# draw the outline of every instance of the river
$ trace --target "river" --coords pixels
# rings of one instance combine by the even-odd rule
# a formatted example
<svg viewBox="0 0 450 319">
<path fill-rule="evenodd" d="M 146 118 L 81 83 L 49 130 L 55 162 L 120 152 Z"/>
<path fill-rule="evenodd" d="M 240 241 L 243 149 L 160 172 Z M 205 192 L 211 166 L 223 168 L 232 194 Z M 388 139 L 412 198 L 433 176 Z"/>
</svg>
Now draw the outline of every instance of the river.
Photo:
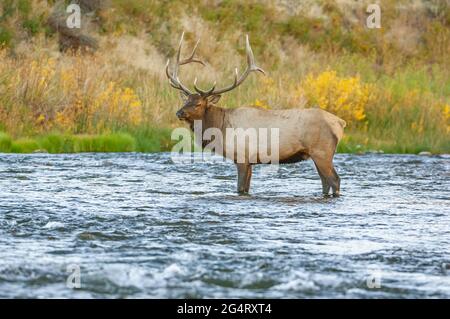
<svg viewBox="0 0 450 319">
<path fill-rule="evenodd" d="M 259 166 L 254 169 L 250 196 L 236 195 L 236 170 L 230 162 L 173 163 L 170 154 L 109 153 L 105 154 L 32 154 L 24 155 L 0 154 L 0 298 L 144 298 L 414 298 L 431 297 L 450 298 L 450 155 L 430 156 L 373 154 L 361 155 L 337 154 L 334 161 L 342 181 L 340 198 L 323 198 L 320 180 L 311 161 L 277 167 Z"/>
</svg>

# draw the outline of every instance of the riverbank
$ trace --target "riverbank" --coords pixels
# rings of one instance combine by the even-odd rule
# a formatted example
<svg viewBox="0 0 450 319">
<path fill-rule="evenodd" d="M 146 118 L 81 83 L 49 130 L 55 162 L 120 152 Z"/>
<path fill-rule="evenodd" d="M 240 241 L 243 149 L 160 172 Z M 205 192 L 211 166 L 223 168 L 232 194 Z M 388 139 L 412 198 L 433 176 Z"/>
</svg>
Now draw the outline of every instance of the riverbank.
<svg viewBox="0 0 450 319">
<path fill-rule="evenodd" d="M 172 143 L 170 139 L 170 129 L 149 129 L 145 131 L 137 131 L 129 133 L 91 134 L 81 134 L 77 135 L 52 133 L 34 137 L 26 137 L 14 139 L 5 133 L 0 133 L 0 153 L 51 153 L 53 154 L 66 153 L 101 152 L 141 152 L 150 153 L 170 150 Z"/>
<path fill-rule="evenodd" d="M 165 152 L 171 151 L 172 147 L 177 141 L 171 139 L 171 130 L 167 128 L 157 128 L 144 131 L 138 131 L 127 133 L 95 134 L 83 134 L 75 135 L 54 133 L 33 137 L 25 137 L 14 139 L 6 133 L 0 132 L 0 153 L 50 153 L 54 154 L 65 153 L 73 153 L 96 152 L 106 153 L 111 152 L 140 152 L 144 153 Z M 376 139 L 364 136 L 357 133 L 345 135 L 338 146 L 337 153 L 347 153 L 351 154 L 366 153 L 409 154 L 417 154 L 421 153 L 432 154 L 448 154 L 450 147 L 431 148 L 426 145 L 417 144 L 412 141 L 406 144 L 396 140 L 390 141 Z"/>
</svg>

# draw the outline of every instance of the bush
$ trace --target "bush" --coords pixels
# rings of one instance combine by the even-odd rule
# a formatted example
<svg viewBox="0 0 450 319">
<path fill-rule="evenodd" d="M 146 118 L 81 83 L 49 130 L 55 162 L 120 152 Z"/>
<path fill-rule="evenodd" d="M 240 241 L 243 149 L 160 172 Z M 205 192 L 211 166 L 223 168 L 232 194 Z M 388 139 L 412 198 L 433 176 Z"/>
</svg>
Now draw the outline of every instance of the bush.
<svg viewBox="0 0 450 319">
<path fill-rule="evenodd" d="M 340 117 L 346 121 L 349 126 L 356 122 L 361 122 L 366 118 L 365 109 L 370 97 L 370 86 L 361 82 L 359 77 L 338 77 L 335 71 L 326 71 L 316 76 L 309 74 L 303 82 L 299 89 L 305 96 L 309 100 L 312 105 L 316 105 Z"/>
</svg>

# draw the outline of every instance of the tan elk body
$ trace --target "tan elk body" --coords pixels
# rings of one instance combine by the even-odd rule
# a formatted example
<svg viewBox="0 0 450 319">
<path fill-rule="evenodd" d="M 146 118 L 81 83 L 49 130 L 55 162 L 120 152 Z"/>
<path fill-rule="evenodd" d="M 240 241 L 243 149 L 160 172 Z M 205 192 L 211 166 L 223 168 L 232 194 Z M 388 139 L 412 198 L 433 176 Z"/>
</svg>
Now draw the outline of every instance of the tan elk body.
<svg viewBox="0 0 450 319">
<path fill-rule="evenodd" d="M 230 129 L 241 129 L 245 131 L 249 129 L 278 129 L 278 137 L 277 150 L 278 156 L 277 163 L 294 163 L 311 158 L 314 162 L 322 182 L 323 194 L 328 195 L 331 187 L 333 195 L 339 195 L 340 187 L 340 179 L 333 166 L 333 159 L 337 145 L 342 137 L 345 121 L 332 114 L 318 108 L 304 109 L 269 110 L 252 107 L 243 107 L 227 109 L 216 106 L 221 94 L 233 89 L 242 83 L 251 72 L 258 71 L 264 73 L 262 69 L 256 66 L 247 35 L 246 44 L 248 66 L 246 70 L 239 78 L 236 70 L 234 84 L 216 91 L 215 83 L 211 89 L 206 91 L 199 89 L 194 81 L 195 94 L 182 84 L 178 77 L 178 66 L 192 62 L 204 64 L 194 57 L 198 42 L 189 58 L 180 61 L 181 45 L 183 40 L 182 36 L 177 54 L 177 59 L 173 72 L 169 73 L 169 61 L 166 66 L 166 72 L 171 86 L 181 91 L 186 98 L 183 106 L 177 113 L 178 118 L 189 123 L 193 130 L 195 121 L 201 121 L 202 133 L 211 128 L 219 129 L 223 137 L 221 143 L 224 144 L 219 153 L 235 162 L 238 170 L 238 193 L 245 193 L 249 191 L 252 172 L 252 165 L 262 163 L 253 150 L 258 148 L 251 147 L 249 140 L 243 139 L 239 142 L 230 146 L 226 141 Z M 245 154 L 244 160 L 238 160 L 239 150 Z M 203 147 L 207 144 L 203 140 Z"/>
</svg>

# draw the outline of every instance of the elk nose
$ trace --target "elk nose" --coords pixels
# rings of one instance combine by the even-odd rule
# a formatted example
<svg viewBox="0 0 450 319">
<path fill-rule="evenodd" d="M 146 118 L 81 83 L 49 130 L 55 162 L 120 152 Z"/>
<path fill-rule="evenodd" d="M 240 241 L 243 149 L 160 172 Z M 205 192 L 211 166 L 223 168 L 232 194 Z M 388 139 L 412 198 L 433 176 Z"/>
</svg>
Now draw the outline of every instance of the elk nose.
<svg viewBox="0 0 450 319">
<path fill-rule="evenodd" d="M 177 111 L 176 116 L 181 119 L 182 118 L 183 118 L 185 114 L 183 110 L 181 109 Z"/>
</svg>

